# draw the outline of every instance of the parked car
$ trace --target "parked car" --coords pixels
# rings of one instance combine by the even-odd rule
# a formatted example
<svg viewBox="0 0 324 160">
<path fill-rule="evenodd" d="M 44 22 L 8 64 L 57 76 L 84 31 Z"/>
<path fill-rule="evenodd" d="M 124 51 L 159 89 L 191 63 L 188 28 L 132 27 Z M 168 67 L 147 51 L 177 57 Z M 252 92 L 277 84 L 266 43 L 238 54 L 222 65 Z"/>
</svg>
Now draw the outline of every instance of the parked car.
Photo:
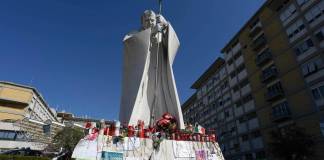
<svg viewBox="0 0 324 160">
<path fill-rule="evenodd" d="M 33 150 L 29 149 L 31 148 L 21 148 L 19 149 L 15 149 L 2 152 L 0 154 L 5 155 L 13 155 L 28 156 L 41 156 L 42 154 L 42 152 L 41 151 Z"/>
</svg>

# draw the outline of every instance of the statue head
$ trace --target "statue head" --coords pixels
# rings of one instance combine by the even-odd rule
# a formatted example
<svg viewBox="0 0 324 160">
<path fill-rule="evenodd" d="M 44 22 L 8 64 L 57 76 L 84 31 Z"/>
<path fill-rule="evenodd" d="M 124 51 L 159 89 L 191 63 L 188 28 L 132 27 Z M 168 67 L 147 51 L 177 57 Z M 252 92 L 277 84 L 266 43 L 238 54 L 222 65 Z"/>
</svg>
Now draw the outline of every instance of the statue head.
<svg viewBox="0 0 324 160">
<path fill-rule="evenodd" d="M 156 25 L 156 14 L 151 10 L 146 10 L 142 16 L 141 19 L 142 28 L 145 29 L 151 28 Z"/>
</svg>

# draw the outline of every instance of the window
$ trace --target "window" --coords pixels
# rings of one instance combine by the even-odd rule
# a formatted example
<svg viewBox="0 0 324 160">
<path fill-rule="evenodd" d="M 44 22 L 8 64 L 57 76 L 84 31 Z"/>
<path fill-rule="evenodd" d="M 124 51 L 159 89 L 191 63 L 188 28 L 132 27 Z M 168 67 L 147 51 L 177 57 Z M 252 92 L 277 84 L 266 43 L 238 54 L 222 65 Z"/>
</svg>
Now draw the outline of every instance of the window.
<svg viewBox="0 0 324 160">
<path fill-rule="evenodd" d="M 311 24 L 322 16 L 324 12 L 323 13 L 324 9 L 324 4 L 323 0 L 320 4 L 316 5 L 308 11 L 305 15 L 305 17 L 308 22 L 309 23 Z"/>
<path fill-rule="evenodd" d="M 230 75 L 231 79 L 233 79 L 236 75 L 235 71 L 234 73 L 233 71 Z"/>
<path fill-rule="evenodd" d="M 242 52 L 240 51 L 235 55 L 234 56 L 234 60 L 238 59 L 242 54 Z"/>
<path fill-rule="evenodd" d="M 241 101 L 237 101 L 235 104 L 237 108 L 241 107 L 242 103 Z"/>
<path fill-rule="evenodd" d="M 277 73 L 277 70 L 275 65 L 271 65 L 271 66 L 263 70 L 262 71 L 262 76 L 264 77 L 268 77 L 273 74 Z"/>
<path fill-rule="evenodd" d="M 244 64 L 240 66 L 237 68 L 237 73 L 239 73 L 245 69 L 245 65 Z"/>
<path fill-rule="evenodd" d="M 297 12 L 296 7 L 294 4 L 291 4 L 291 5 L 287 7 L 287 9 L 283 11 L 280 15 L 280 18 L 282 22 L 284 22 L 290 18 L 293 14 Z"/>
<path fill-rule="evenodd" d="M 314 47 L 314 43 L 313 42 L 310 38 L 306 40 L 302 43 L 297 46 L 295 50 L 297 56 L 298 56 L 304 53 L 310 49 L 312 47 Z"/>
<path fill-rule="evenodd" d="M 11 131 L 1 130 L 0 133 L 0 139 L 9 140 L 15 140 L 16 136 L 16 135 L 15 131 Z"/>
<path fill-rule="evenodd" d="M 227 80 L 224 82 L 224 88 L 228 86 L 229 84 Z"/>
<path fill-rule="evenodd" d="M 298 5 L 301 6 L 302 6 L 308 2 L 310 0 L 297 0 Z"/>
<path fill-rule="evenodd" d="M 259 151 L 261 152 L 257 152 L 256 155 L 256 159 L 265 159 L 266 157 L 266 155 L 264 151 Z"/>
<path fill-rule="evenodd" d="M 290 0 L 285 0 L 282 4 L 277 7 L 276 10 L 278 13 L 289 1 Z"/>
<path fill-rule="evenodd" d="M 202 91 L 200 90 L 198 90 L 197 95 L 198 100 L 202 95 Z"/>
<path fill-rule="evenodd" d="M 264 34 L 260 35 L 259 37 L 254 40 L 253 39 L 252 46 L 255 51 L 256 51 L 260 49 L 265 45 L 266 45 L 267 41 L 267 40 Z"/>
<path fill-rule="evenodd" d="M 243 142 L 248 140 L 249 139 L 247 133 L 246 135 L 242 135 L 242 137 L 241 137 Z"/>
<path fill-rule="evenodd" d="M 240 124 L 244 123 L 246 120 L 247 119 L 243 116 L 244 117 L 239 118 L 239 120 L 238 120 Z"/>
<path fill-rule="evenodd" d="M 242 99 L 242 100 L 244 104 L 252 100 L 253 98 L 251 94 L 246 96 Z"/>
<path fill-rule="evenodd" d="M 304 77 L 306 77 L 315 73 L 322 68 L 323 68 L 323 60 L 319 58 L 318 59 L 314 59 L 307 63 L 303 65 L 302 66 L 302 74 L 303 72 Z"/>
<path fill-rule="evenodd" d="M 225 103 L 221 100 L 220 99 L 218 103 L 219 105 L 220 106 L 221 106 Z"/>
<path fill-rule="evenodd" d="M 230 115 L 229 111 L 225 111 L 225 116 L 226 118 L 230 116 Z"/>
<path fill-rule="evenodd" d="M 312 94 L 314 99 L 317 100 L 324 99 L 324 85 L 323 85 L 321 86 L 320 86 L 316 88 L 312 89 Z"/>
<path fill-rule="evenodd" d="M 279 116 L 283 114 L 287 114 L 291 112 L 290 111 L 288 107 L 288 102 L 286 101 L 283 102 L 276 105 L 272 108 L 272 114 L 275 116 Z"/>
<path fill-rule="evenodd" d="M 241 48 L 241 46 L 238 40 L 237 40 L 233 43 L 232 48 L 232 50 L 233 54 L 237 53 Z"/>
<path fill-rule="evenodd" d="M 248 160 L 253 160 L 253 156 L 252 153 L 248 153 L 246 154 L 245 155 L 245 159 Z"/>
<path fill-rule="evenodd" d="M 258 17 L 257 19 L 252 22 L 250 26 L 251 29 L 255 27 L 260 21 Z"/>
<path fill-rule="evenodd" d="M 249 80 L 247 78 L 245 79 L 244 80 L 240 82 L 240 87 L 242 88 L 249 84 Z"/>
<path fill-rule="evenodd" d="M 271 94 L 279 92 L 283 92 L 283 90 L 280 82 L 277 82 L 277 83 L 267 88 L 269 94 Z"/>
<path fill-rule="evenodd" d="M 324 37 L 323 32 L 319 32 L 315 34 L 315 36 L 319 42 L 323 41 L 324 39 Z"/>
<path fill-rule="evenodd" d="M 232 57 L 231 59 L 229 59 L 227 63 L 229 64 L 227 65 L 231 65 L 233 62 L 234 61 Z"/>
<path fill-rule="evenodd" d="M 315 33 L 315 38 L 316 36 L 317 41 L 322 42 L 324 39 L 324 28 L 321 29 L 321 30 Z"/>
<path fill-rule="evenodd" d="M 238 91 L 239 90 L 239 86 L 237 85 L 233 87 L 233 91 L 234 93 Z"/>
<path fill-rule="evenodd" d="M 261 135 L 260 131 L 255 131 L 251 133 L 251 135 L 253 138 L 257 138 L 261 136 Z"/>
<path fill-rule="evenodd" d="M 223 79 L 224 76 L 225 74 L 226 76 L 226 71 L 224 67 L 219 71 L 219 75 L 220 74 Z M 222 76 L 223 76 L 223 77 L 222 77 Z"/>
<path fill-rule="evenodd" d="M 257 116 L 256 112 L 252 112 L 248 114 L 247 113 L 246 118 L 247 120 L 251 120 L 257 117 Z"/>
<path fill-rule="evenodd" d="M 213 86 L 213 79 L 210 79 L 207 84 L 207 90 L 210 90 Z"/>
<path fill-rule="evenodd" d="M 323 137 L 324 135 L 324 117 L 323 117 L 320 122 L 320 126 Z"/>
<path fill-rule="evenodd" d="M 268 90 L 282 90 L 282 87 L 280 82 L 277 83 L 269 87 Z"/>
<path fill-rule="evenodd" d="M 319 92 L 318 89 L 313 89 L 312 92 L 313 97 L 316 101 L 317 100 L 321 98 L 321 96 Z"/>
<path fill-rule="evenodd" d="M 289 27 L 286 31 L 287 35 L 288 35 L 289 39 L 293 38 L 293 37 L 305 29 L 305 25 L 304 25 L 302 20 L 300 19 L 297 21 Z"/>
</svg>

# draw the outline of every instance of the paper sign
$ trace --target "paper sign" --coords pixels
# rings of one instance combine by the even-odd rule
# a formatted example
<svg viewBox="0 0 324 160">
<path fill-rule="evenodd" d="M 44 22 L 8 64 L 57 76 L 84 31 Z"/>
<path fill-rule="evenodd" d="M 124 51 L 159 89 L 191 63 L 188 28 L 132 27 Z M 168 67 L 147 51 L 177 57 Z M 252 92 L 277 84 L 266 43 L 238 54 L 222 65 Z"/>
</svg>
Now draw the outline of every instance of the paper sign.
<svg viewBox="0 0 324 160">
<path fill-rule="evenodd" d="M 124 138 L 124 140 L 123 147 L 125 151 L 132 151 L 140 147 L 141 146 L 140 143 L 140 138 L 134 137 L 127 137 L 129 138 Z"/>
<path fill-rule="evenodd" d="M 123 153 L 117 152 L 102 152 L 102 160 L 123 160 Z"/>
<path fill-rule="evenodd" d="M 219 160 L 219 159 L 216 154 L 209 154 L 208 156 L 208 160 Z"/>
<path fill-rule="evenodd" d="M 207 160 L 206 156 L 206 152 L 203 150 L 198 150 L 194 153 L 196 153 L 196 160 Z"/>
</svg>

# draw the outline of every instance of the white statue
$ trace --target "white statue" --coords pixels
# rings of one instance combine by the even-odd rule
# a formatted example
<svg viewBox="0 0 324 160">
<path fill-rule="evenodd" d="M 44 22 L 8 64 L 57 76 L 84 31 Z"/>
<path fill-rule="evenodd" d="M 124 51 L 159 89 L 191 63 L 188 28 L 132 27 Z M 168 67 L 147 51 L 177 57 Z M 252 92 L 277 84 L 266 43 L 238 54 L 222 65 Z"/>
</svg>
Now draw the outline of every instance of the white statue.
<svg viewBox="0 0 324 160">
<path fill-rule="evenodd" d="M 173 62 L 180 44 L 177 36 L 171 25 L 166 21 L 162 15 L 156 15 L 152 10 L 146 10 L 141 18 L 142 26 L 141 30 L 126 35 L 123 41 L 124 43 L 124 54 L 122 94 L 119 119 L 123 123 L 131 125 L 136 125 L 139 120 L 143 120 L 146 126 L 152 124 L 165 113 L 168 112 L 176 118 L 178 122 L 178 128 L 184 129 L 183 117 L 179 100 L 172 68 Z"/>
</svg>

